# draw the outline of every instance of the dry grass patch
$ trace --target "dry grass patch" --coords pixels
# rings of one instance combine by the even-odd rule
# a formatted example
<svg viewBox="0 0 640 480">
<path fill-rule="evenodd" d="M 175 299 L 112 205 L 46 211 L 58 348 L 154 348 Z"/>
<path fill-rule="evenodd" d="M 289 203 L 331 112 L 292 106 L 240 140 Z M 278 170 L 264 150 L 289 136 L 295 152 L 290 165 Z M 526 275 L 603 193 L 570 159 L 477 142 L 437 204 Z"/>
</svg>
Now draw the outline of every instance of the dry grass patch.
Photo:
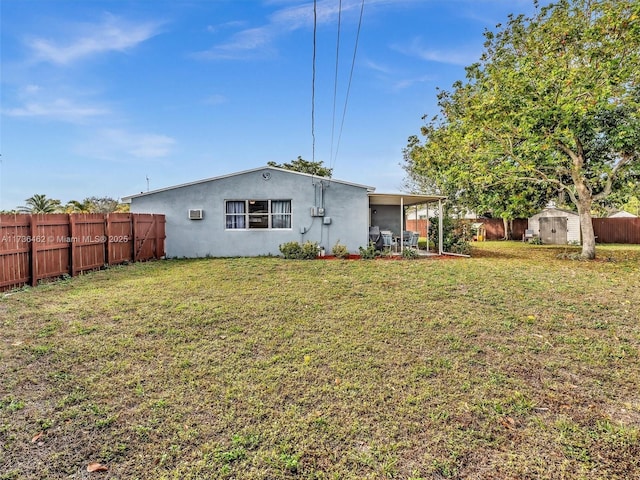
<svg viewBox="0 0 640 480">
<path fill-rule="evenodd" d="M 548 478 L 623 479 L 640 477 L 640 356 L 640 248 L 600 247 L 598 262 L 580 262 L 557 258 L 572 249 L 491 242 L 475 246 L 473 259 L 398 261 L 287 261 L 275 258 L 183 260 L 131 265 L 14 293 L 0 299 L 0 478 L 152 478 L 333 479 Z M 108 472 L 87 473 L 90 461 L 107 466 Z"/>
</svg>

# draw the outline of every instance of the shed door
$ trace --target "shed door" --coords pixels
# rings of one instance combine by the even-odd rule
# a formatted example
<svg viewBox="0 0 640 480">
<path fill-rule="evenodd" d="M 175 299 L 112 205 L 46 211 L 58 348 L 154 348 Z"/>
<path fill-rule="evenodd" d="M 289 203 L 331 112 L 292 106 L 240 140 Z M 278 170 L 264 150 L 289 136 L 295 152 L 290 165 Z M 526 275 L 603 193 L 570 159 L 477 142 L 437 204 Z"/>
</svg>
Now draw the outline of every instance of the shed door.
<svg viewBox="0 0 640 480">
<path fill-rule="evenodd" d="M 540 237 L 544 244 L 567 244 L 567 217 L 542 217 L 539 219 Z"/>
</svg>

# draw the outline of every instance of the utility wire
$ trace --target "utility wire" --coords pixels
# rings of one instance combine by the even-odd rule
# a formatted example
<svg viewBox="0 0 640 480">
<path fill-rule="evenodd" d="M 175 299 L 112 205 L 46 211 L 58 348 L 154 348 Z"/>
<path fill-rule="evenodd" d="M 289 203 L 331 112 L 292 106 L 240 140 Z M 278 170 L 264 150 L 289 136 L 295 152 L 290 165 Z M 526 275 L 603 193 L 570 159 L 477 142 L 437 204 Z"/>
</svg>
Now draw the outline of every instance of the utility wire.
<svg viewBox="0 0 640 480">
<path fill-rule="evenodd" d="M 361 5 L 359 20 L 354 50 L 346 95 L 341 123 L 336 150 L 335 156 L 331 164 L 332 169 L 337 158 L 339 148 L 345 120 L 348 102 L 352 81 L 357 51 L 363 16 L 365 0 L 362 0 Z"/>
<path fill-rule="evenodd" d="M 312 74 L 311 117 L 311 125 L 312 147 L 312 161 L 315 162 L 315 88 L 316 66 L 316 45 L 317 23 L 317 0 L 314 0 L 313 7 L 313 47 L 312 70 Z"/>
<path fill-rule="evenodd" d="M 334 83 L 333 106 L 332 118 L 331 135 L 331 148 L 329 160 L 330 160 L 330 167 L 333 159 L 334 137 L 335 125 L 336 111 L 337 91 L 338 83 L 339 61 L 340 42 L 341 24 L 342 0 L 339 1 L 338 22 L 336 48 L 335 74 Z"/>
</svg>

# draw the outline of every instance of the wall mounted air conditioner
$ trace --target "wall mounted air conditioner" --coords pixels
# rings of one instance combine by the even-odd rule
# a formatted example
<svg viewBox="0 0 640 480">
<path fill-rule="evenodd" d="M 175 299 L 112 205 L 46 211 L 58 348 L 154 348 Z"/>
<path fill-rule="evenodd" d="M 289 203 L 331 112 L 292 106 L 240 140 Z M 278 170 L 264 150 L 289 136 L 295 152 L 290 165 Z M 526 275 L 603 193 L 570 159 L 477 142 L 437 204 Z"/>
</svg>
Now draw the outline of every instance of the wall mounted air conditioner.
<svg viewBox="0 0 640 480">
<path fill-rule="evenodd" d="M 203 210 L 201 209 L 189 209 L 188 216 L 189 220 L 199 220 L 203 219 Z"/>
</svg>

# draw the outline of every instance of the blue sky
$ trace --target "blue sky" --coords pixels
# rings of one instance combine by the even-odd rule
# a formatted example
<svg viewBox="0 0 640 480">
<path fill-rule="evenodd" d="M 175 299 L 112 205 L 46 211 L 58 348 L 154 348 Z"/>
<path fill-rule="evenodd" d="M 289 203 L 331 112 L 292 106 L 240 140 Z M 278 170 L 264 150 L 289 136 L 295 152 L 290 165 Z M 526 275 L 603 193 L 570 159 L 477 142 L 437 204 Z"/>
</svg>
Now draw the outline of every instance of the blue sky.
<svg viewBox="0 0 640 480">
<path fill-rule="evenodd" d="M 139 1 L 3 0 L 0 4 L 1 28 L 0 209 L 12 209 L 37 192 L 65 202 L 93 196 L 121 197 L 143 191 L 154 189 L 263 166 L 269 161 L 288 162 L 300 156 L 310 161 L 314 156 L 311 122 L 312 96 L 313 0 L 153 0 Z M 315 158 L 334 168 L 334 178 L 376 187 L 377 192 L 400 192 L 403 183 L 402 150 L 409 136 L 419 131 L 422 115 L 435 115 L 437 87 L 448 89 L 455 80 L 464 79 L 464 67 L 476 61 L 482 52 L 484 30 L 506 21 L 508 13 L 532 13 L 532 0 L 366 0 L 344 122 L 342 121 L 362 0 L 342 0 L 340 49 L 337 54 L 339 0 L 317 0 L 315 103 Z"/>
</svg>

